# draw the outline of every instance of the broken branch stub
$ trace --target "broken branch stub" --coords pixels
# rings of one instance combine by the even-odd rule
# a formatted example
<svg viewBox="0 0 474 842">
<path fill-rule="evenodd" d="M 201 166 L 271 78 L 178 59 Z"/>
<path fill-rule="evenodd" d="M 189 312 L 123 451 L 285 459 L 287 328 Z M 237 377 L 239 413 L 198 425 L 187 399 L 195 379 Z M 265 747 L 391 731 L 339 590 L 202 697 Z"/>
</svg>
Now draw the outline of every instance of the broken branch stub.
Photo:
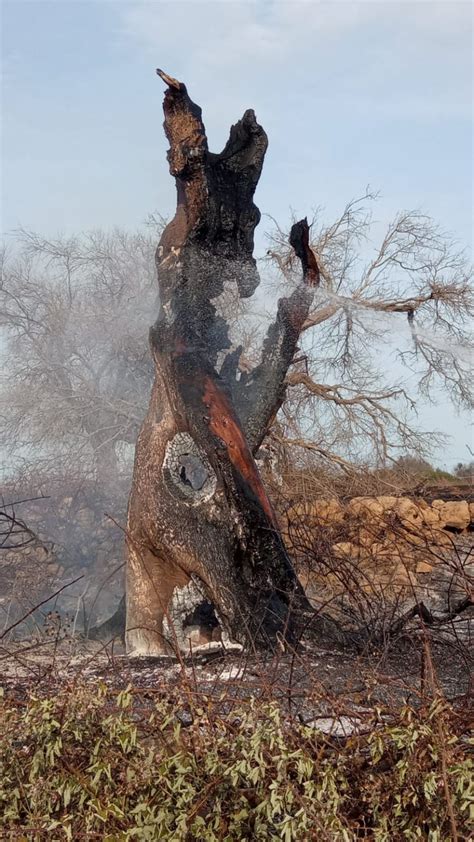
<svg viewBox="0 0 474 842">
<path fill-rule="evenodd" d="M 230 347 L 227 325 L 211 303 L 228 282 L 235 283 L 241 298 L 251 295 L 260 281 L 253 253 L 254 230 L 261 216 L 253 200 L 267 146 L 267 137 L 251 109 L 231 128 L 228 142 L 220 155 L 209 152 L 200 108 L 191 100 L 184 85 L 160 70 L 158 74 L 168 86 L 164 98 L 164 129 L 170 144 L 168 162 L 178 190 L 176 215 L 163 232 L 156 254 L 161 309 L 149 335 L 155 368 L 155 379 L 148 411 L 138 438 L 128 516 L 127 615 L 127 647 L 136 654 L 160 654 L 177 644 L 170 631 L 170 618 L 175 618 L 181 595 L 193 582 L 202 598 L 212 603 L 223 628 L 236 642 L 272 646 L 279 637 L 292 637 L 292 606 L 309 607 L 285 550 L 274 513 L 252 455 L 281 403 L 284 378 L 310 305 L 309 283 L 310 273 L 303 262 L 304 282 L 289 298 L 280 300 L 276 322 L 266 338 L 263 363 L 239 390 L 216 371 L 217 355 Z M 252 399 L 258 411 L 245 411 Z"/>
</svg>

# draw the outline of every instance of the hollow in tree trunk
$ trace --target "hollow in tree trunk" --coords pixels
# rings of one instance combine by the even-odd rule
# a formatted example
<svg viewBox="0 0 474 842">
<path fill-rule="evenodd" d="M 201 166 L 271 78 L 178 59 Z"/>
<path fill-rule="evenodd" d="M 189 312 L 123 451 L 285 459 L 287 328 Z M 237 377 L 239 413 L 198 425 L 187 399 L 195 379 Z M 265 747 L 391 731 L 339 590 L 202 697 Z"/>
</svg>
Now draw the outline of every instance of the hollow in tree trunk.
<svg viewBox="0 0 474 842">
<path fill-rule="evenodd" d="M 241 298 L 251 296 L 260 282 L 253 254 L 254 230 L 261 216 L 253 200 L 267 146 L 267 136 L 250 109 L 233 128 L 221 154 L 210 153 L 199 107 L 192 102 L 184 85 L 160 70 L 156 71 L 167 86 L 164 101 L 164 129 L 170 145 L 167 159 L 177 187 L 177 211 L 162 235 L 156 254 L 160 299 L 159 315 L 149 334 L 155 369 L 155 379 L 148 411 L 138 438 L 127 525 L 127 585 L 126 640 L 129 653 L 155 655 L 188 645 L 183 637 L 184 624 L 191 623 L 197 601 L 213 606 L 222 628 L 237 643 L 269 646 L 293 637 L 293 611 L 307 607 L 305 597 L 285 550 L 273 510 L 253 459 L 284 399 L 284 380 L 320 274 L 310 247 L 306 219 L 292 227 L 291 242 L 302 263 L 302 282 L 289 297 L 279 301 L 276 319 L 264 340 L 261 362 L 247 374 L 237 370 L 241 348 L 231 349 L 226 322 L 218 315 L 213 302 L 227 284 L 235 284 Z"/>
</svg>

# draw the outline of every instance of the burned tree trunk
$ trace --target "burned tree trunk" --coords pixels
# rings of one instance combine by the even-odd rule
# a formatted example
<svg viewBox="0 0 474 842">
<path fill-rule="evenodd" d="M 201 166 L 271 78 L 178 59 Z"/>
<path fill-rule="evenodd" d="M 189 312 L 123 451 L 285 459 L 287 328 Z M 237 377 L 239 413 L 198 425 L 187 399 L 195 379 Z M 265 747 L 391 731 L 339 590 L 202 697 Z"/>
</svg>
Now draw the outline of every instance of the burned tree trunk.
<svg viewBox="0 0 474 842">
<path fill-rule="evenodd" d="M 138 439 L 128 516 L 127 617 L 126 641 L 129 652 L 137 654 L 159 654 L 184 644 L 179 616 L 192 615 L 197 600 L 213 606 L 222 627 L 236 642 L 272 645 L 279 636 L 292 638 L 292 607 L 306 607 L 305 597 L 282 543 L 276 519 L 253 458 L 284 398 L 284 379 L 311 302 L 311 289 L 319 280 L 318 266 L 308 244 L 308 226 L 305 220 L 293 226 L 291 242 L 302 262 L 303 281 L 290 297 L 280 300 L 276 320 L 268 332 L 259 366 L 239 379 L 238 360 L 241 348 L 231 352 L 227 326 L 212 302 L 228 284 L 235 284 L 241 297 L 251 296 L 260 282 L 253 254 L 253 235 L 261 214 L 253 201 L 267 146 L 267 136 L 250 109 L 231 129 L 229 139 L 220 155 L 209 152 L 200 108 L 192 102 L 184 85 L 158 69 L 157 73 L 167 85 L 164 101 L 164 129 L 170 145 L 167 159 L 177 187 L 177 211 L 162 235 L 156 254 L 161 309 L 149 336 L 155 367 L 155 379 L 148 411 Z"/>
</svg>

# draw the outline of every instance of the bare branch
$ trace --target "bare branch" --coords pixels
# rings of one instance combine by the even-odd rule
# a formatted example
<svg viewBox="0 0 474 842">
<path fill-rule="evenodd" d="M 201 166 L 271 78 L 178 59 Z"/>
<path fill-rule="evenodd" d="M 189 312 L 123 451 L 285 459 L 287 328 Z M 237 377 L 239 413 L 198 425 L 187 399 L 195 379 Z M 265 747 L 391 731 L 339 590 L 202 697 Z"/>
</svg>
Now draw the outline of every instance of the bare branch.
<svg viewBox="0 0 474 842">
<path fill-rule="evenodd" d="M 390 225 L 370 259 L 364 263 L 364 254 L 371 249 L 372 220 L 369 205 L 377 196 L 368 192 L 348 205 L 333 225 L 321 226 L 319 210 L 312 224 L 313 236 L 311 246 L 320 267 L 321 285 L 315 296 L 313 307 L 303 325 L 300 346 L 305 358 L 305 376 L 293 371 L 288 382 L 293 384 L 284 418 L 294 417 L 287 434 L 293 438 L 307 438 L 306 431 L 311 426 L 318 439 L 338 440 L 346 450 L 351 434 L 359 437 L 361 447 L 371 451 L 378 458 L 389 458 L 393 448 L 426 446 L 410 419 L 399 416 L 400 408 L 388 409 L 386 402 L 403 400 L 412 413 L 415 408 L 415 400 L 397 385 L 389 383 L 379 367 L 379 360 L 388 345 L 398 348 L 400 360 L 418 376 L 418 393 L 430 398 L 435 387 L 442 386 L 455 405 L 472 406 L 470 363 L 470 328 L 473 310 L 472 270 L 456 243 L 427 216 L 416 211 L 400 213 Z M 271 246 L 267 258 L 283 268 L 287 282 L 294 282 L 294 262 L 282 229 L 277 226 L 270 236 Z M 337 398 L 317 385 L 323 380 L 337 380 L 344 384 Z M 364 396 L 387 396 L 376 401 L 377 410 Z M 357 424 L 349 415 L 349 407 L 357 408 Z"/>
<path fill-rule="evenodd" d="M 268 431 L 285 398 L 286 390 L 285 375 L 293 359 L 302 327 L 306 319 L 313 295 L 311 289 L 319 283 L 320 276 L 317 261 L 309 245 L 309 229 L 307 218 L 291 226 L 290 240 L 301 262 L 303 274 L 303 282 L 297 287 L 289 298 L 282 298 L 279 302 L 275 321 L 269 328 L 263 345 L 261 362 L 248 374 L 242 373 L 240 379 L 233 388 L 237 409 L 245 430 L 251 449 L 256 452 Z"/>
</svg>

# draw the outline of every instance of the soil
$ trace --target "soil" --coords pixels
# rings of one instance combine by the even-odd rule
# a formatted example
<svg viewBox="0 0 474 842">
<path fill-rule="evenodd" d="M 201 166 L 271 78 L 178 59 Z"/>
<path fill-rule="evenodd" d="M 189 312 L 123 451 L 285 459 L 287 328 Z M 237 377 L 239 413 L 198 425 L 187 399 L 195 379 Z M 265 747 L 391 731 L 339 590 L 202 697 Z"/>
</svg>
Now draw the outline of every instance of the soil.
<svg viewBox="0 0 474 842">
<path fill-rule="evenodd" d="M 364 729 L 364 721 L 373 721 L 375 710 L 390 712 L 404 704 L 415 706 L 428 702 L 435 692 L 441 692 L 467 724 L 472 713 L 473 665 L 467 649 L 461 645 L 455 646 L 444 641 L 430 640 L 428 649 L 418 633 L 401 639 L 386 652 L 375 651 L 359 654 L 350 651 L 312 646 L 295 653 L 251 654 L 241 652 L 209 651 L 179 660 L 172 658 L 128 658 L 120 646 L 72 640 L 52 641 L 26 641 L 6 644 L 0 650 L 0 684 L 5 695 L 23 704 L 33 695 L 53 695 L 78 685 L 90 685 L 93 692 L 101 681 L 114 693 L 131 686 L 146 709 L 152 706 L 157 697 L 168 697 L 174 704 L 177 716 L 185 726 L 191 715 L 187 701 L 190 696 L 211 699 L 226 711 L 251 698 L 277 701 L 289 713 L 304 722 L 342 736 Z"/>
</svg>

